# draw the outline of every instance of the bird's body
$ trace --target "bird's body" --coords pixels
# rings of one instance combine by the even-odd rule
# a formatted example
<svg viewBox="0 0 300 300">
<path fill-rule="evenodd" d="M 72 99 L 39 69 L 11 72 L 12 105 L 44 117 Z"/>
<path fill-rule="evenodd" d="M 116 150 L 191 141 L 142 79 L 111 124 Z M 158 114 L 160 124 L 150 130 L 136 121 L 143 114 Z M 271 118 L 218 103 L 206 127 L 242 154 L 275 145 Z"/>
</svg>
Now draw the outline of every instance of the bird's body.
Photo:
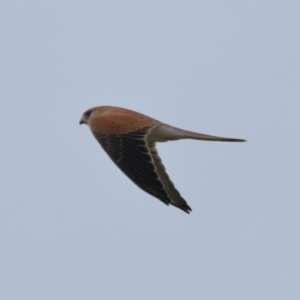
<svg viewBox="0 0 300 300">
<path fill-rule="evenodd" d="M 87 124 L 90 128 L 94 136 L 106 152 L 118 167 L 137 185 L 145 191 L 168 205 L 171 204 L 188 213 L 192 210 L 187 203 L 181 196 L 168 176 L 155 147 L 155 143 L 181 139 L 192 139 L 214 141 L 241 142 L 245 140 L 212 136 L 184 130 L 171 126 L 137 112 L 122 108 L 110 106 L 102 106 L 89 109 L 82 116 L 79 124 Z"/>
</svg>

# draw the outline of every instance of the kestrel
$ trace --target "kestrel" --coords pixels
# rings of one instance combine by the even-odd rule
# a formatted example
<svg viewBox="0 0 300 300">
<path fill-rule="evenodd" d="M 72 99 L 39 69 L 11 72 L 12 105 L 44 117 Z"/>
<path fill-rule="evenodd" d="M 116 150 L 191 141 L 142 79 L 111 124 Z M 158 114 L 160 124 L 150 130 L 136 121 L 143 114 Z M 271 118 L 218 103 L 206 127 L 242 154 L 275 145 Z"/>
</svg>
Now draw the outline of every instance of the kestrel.
<svg viewBox="0 0 300 300">
<path fill-rule="evenodd" d="M 102 106 L 89 109 L 82 116 L 80 120 L 80 124 L 87 124 L 96 139 L 115 164 L 139 187 L 146 192 L 160 200 L 167 205 L 172 205 L 188 213 L 193 210 L 182 197 L 168 176 L 156 149 L 155 142 L 165 142 L 170 140 L 189 139 L 228 142 L 243 142 L 246 140 L 213 136 L 184 130 L 168 125 L 152 118 L 134 111 L 122 108 L 110 106 Z"/>
</svg>

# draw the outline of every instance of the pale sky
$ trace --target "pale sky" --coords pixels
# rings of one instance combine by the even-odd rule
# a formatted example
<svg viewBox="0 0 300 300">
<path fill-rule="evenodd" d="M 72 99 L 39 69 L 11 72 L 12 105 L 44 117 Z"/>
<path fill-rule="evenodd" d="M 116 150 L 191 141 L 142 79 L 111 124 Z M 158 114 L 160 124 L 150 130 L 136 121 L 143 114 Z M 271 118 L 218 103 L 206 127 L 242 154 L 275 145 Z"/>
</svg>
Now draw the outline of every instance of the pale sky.
<svg viewBox="0 0 300 300">
<path fill-rule="evenodd" d="M 211 300 L 300 299 L 300 139 L 300 1 L 119 1 L 4 1 L 0 1 L 0 63 L 1 145 L 0 168 L 0 299 L 11 300 L 109 299 L 156 300 L 207 299 Z M 177 127 L 208 134 L 247 139 L 243 144 L 191 141 L 181 141 L 157 144 L 157 148 L 171 179 L 193 210 L 190 215 L 164 204 L 137 188 L 110 160 L 98 144 L 86 126 L 79 126 L 80 115 L 88 108 L 102 105 L 115 105 L 135 110 Z"/>
</svg>

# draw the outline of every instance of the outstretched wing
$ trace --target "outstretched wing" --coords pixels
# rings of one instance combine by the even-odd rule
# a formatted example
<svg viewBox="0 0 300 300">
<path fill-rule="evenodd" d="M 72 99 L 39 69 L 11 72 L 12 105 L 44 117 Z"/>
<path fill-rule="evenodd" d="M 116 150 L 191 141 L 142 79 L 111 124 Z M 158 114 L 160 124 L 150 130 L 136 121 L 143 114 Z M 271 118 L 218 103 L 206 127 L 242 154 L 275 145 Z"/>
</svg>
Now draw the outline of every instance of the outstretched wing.
<svg viewBox="0 0 300 300">
<path fill-rule="evenodd" d="M 155 143 L 148 144 L 146 138 L 152 128 L 144 128 L 139 130 L 125 134 L 119 135 L 114 135 L 101 131 L 93 131 L 94 136 L 99 142 L 102 147 L 118 167 L 139 187 L 146 192 L 162 201 L 167 205 L 171 204 L 188 213 L 192 210 L 176 189 L 169 177 L 155 147 Z"/>
</svg>

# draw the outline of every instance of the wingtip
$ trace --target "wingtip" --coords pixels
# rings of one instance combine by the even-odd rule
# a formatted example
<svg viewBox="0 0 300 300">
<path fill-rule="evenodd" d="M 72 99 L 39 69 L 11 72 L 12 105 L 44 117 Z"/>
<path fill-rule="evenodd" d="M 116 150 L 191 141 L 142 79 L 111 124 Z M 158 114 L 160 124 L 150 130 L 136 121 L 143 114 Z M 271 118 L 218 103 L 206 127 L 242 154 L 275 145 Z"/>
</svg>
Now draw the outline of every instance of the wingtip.
<svg viewBox="0 0 300 300">
<path fill-rule="evenodd" d="M 189 206 L 188 210 L 187 208 L 179 208 L 182 210 L 186 213 L 189 214 L 193 211 L 192 210 Z"/>
<path fill-rule="evenodd" d="M 172 202 L 172 205 L 180 209 L 186 213 L 189 214 L 192 212 L 192 209 L 188 204 L 184 205 L 174 205 Z"/>
</svg>

